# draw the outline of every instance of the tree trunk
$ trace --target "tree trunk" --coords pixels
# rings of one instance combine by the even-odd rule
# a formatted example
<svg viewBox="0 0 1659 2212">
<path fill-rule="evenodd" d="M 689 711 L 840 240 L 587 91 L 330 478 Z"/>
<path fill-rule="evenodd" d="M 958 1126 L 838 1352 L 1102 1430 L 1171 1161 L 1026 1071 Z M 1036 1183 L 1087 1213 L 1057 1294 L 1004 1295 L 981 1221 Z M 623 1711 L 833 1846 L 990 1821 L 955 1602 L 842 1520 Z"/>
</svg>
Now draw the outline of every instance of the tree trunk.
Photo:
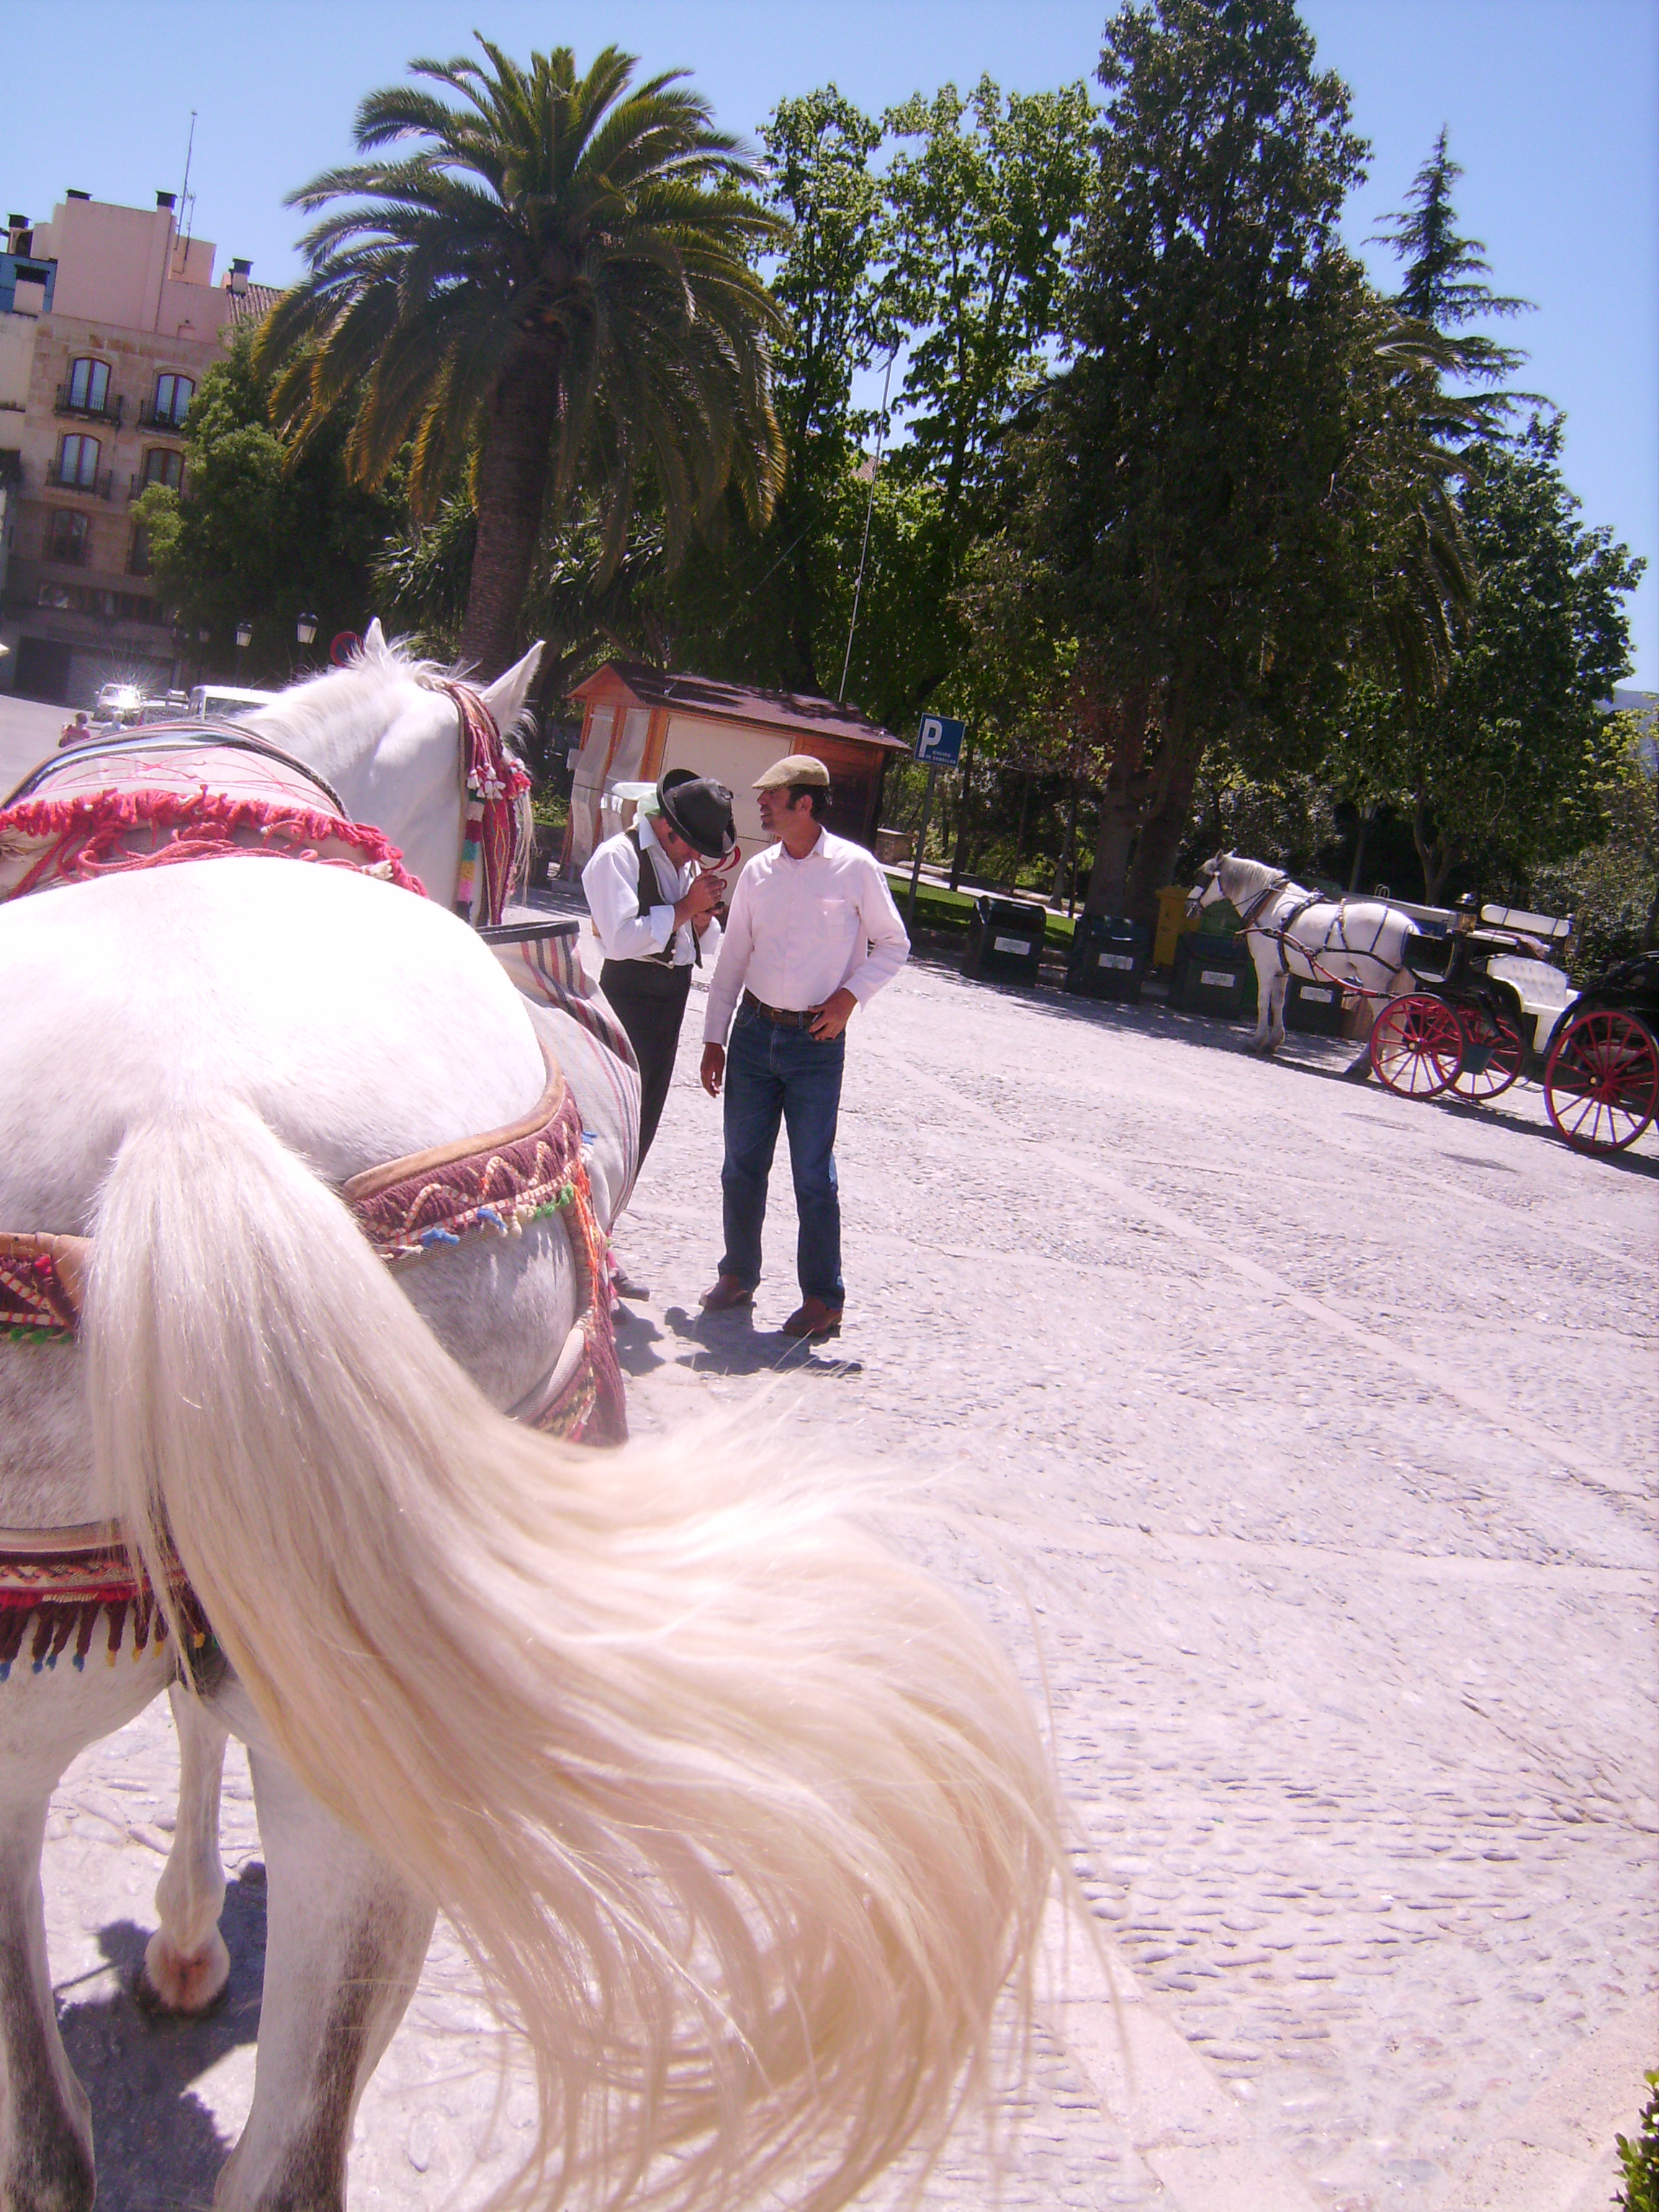
<svg viewBox="0 0 1659 2212">
<path fill-rule="evenodd" d="M 1355 851 L 1347 888 L 1350 896 L 1355 894 L 1358 889 L 1369 830 L 1375 818 L 1376 809 L 1370 808 L 1361 811 L 1358 823 Z"/>
<path fill-rule="evenodd" d="M 1176 858 L 1191 825 L 1193 798 L 1206 747 L 1204 732 L 1183 729 L 1164 732 L 1164 758 L 1160 763 L 1153 805 L 1144 824 L 1128 872 L 1124 904 L 1126 915 L 1151 926 L 1157 921 L 1158 891 L 1170 883 Z"/>
<path fill-rule="evenodd" d="M 1414 804 L 1413 821 L 1413 840 L 1423 871 L 1425 884 L 1425 903 L 1431 907 L 1439 903 L 1440 891 L 1457 855 L 1455 846 L 1448 837 L 1433 838 L 1429 834 L 1427 802 L 1419 796 Z"/>
<path fill-rule="evenodd" d="M 957 831 L 954 847 L 949 887 L 953 893 L 958 890 L 960 877 L 965 866 L 969 830 L 972 789 L 973 742 L 970 737 L 964 742 Z"/>
<path fill-rule="evenodd" d="M 1030 773 L 1022 773 L 1021 781 L 1022 793 L 1015 847 L 1013 879 L 1017 885 L 1023 860 L 1032 780 Z"/>
<path fill-rule="evenodd" d="M 1120 713 L 1118 732 L 1099 805 L 1097 837 L 1085 912 L 1120 915 L 1125 913 L 1128 872 L 1136 836 L 1143 823 L 1153 780 L 1145 763 L 1146 704 L 1145 692 L 1132 693 Z"/>
<path fill-rule="evenodd" d="M 477 537 L 458 657 L 486 683 L 498 675 L 519 655 L 521 612 L 542 526 L 556 419 L 558 385 L 552 349 L 542 343 L 525 340 L 507 364 L 495 391 L 477 476 Z"/>
</svg>

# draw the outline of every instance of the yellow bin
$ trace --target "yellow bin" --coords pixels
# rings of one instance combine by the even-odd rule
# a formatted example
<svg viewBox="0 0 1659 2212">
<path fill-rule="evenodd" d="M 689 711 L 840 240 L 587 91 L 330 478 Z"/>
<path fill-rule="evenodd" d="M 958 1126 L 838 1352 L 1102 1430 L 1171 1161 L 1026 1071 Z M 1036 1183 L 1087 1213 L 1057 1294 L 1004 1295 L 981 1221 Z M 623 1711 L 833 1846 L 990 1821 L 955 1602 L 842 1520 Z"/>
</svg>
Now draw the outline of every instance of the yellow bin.
<svg viewBox="0 0 1659 2212">
<path fill-rule="evenodd" d="M 1158 915 L 1152 961 L 1153 967 L 1167 967 L 1174 963 L 1177 939 L 1199 927 L 1196 920 L 1189 921 L 1185 911 L 1189 891 L 1186 886 L 1172 885 L 1158 890 Z"/>
</svg>

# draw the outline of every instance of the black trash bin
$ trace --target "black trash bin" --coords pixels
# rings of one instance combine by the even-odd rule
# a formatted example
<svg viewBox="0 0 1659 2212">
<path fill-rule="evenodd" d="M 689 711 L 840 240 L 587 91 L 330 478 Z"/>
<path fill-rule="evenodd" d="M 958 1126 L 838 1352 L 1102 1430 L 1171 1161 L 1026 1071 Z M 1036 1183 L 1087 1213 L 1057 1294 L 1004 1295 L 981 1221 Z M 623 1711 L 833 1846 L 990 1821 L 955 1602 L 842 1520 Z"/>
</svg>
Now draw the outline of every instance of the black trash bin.
<svg viewBox="0 0 1659 2212">
<path fill-rule="evenodd" d="M 1087 914 L 1078 916 L 1066 968 L 1066 991 L 1105 1000 L 1127 1000 L 1138 999 L 1149 955 L 1149 933 L 1144 925 L 1118 916 Z"/>
<path fill-rule="evenodd" d="M 1032 902 L 982 896 L 975 901 L 963 972 L 965 976 L 988 981 L 1034 983 L 1037 982 L 1048 918 L 1046 908 Z"/>
<path fill-rule="evenodd" d="M 1194 932 L 1178 939 L 1176 967 L 1172 998 L 1178 1008 L 1231 1020 L 1256 1018 L 1256 982 L 1255 969 L 1243 934 L 1224 938 Z"/>
<path fill-rule="evenodd" d="M 1334 1038 L 1342 1035 L 1343 1017 L 1349 998 L 1340 984 L 1322 979 L 1312 981 L 1292 975 L 1288 981 L 1284 1008 L 1285 1025 L 1287 1030 Z"/>
</svg>

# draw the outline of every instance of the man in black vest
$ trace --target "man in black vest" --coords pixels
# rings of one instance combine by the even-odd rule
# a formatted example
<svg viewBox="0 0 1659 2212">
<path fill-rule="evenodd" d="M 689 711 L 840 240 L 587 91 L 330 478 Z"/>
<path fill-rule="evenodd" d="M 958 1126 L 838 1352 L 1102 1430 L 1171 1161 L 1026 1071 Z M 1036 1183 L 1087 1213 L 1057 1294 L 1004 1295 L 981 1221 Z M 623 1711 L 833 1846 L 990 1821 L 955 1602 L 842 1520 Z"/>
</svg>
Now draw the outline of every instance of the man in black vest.
<svg viewBox="0 0 1659 2212">
<path fill-rule="evenodd" d="M 670 770 L 641 804 L 634 826 L 599 845 L 582 872 L 583 888 L 605 954 L 599 985 L 633 1044 L 641 1078 L 640 1156 L 642 1164 L 658 1127 L 671 1079 L 693 968 L 714 957 L 720 939 L 715 912 L 722 893 L 719 878 L 702 872 L 697 863 L 726 859 L 736 842 L 730 789 L 683 768 Z"/>
</svg>

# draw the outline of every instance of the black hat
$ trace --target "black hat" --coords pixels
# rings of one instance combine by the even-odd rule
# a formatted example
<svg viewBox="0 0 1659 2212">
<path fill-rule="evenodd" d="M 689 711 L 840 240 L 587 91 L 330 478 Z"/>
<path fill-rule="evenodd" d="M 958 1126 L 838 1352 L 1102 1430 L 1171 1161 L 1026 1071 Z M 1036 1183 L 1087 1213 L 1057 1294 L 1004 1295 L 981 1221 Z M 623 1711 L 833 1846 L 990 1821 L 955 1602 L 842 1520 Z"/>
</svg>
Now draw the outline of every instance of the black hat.
<svg viewBox="0 0 1659 2212">
<path fill-rule="evenodd" d="M 726 859 L 737 843 L 731 789 L 716 781 L 697 777 L 693 771 L 684 768 L 667 770 L 659 783 L 657 794 L 661 812 L 670 826 L 702 859 L 712 860 Z"/>
</svg>

